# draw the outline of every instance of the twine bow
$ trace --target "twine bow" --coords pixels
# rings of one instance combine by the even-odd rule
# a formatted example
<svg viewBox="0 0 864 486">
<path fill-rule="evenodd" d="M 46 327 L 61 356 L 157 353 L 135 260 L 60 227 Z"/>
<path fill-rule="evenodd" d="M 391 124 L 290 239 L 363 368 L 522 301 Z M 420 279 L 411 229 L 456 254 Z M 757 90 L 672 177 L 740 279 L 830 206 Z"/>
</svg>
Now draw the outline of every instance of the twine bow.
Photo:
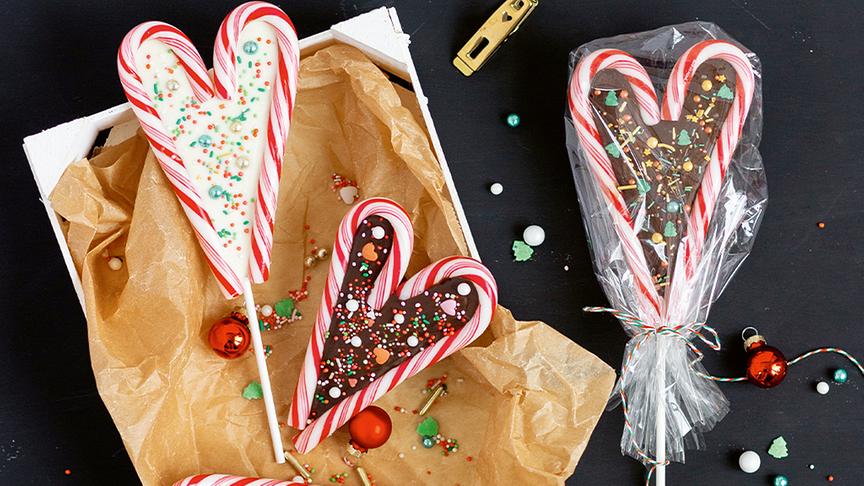
<svg viewBox="0 0 864 486">
<path fill-rule="evenodd" d="M 646 486 L 650 485 L 650 480 L 656 467 L 661 464 L 665 466 L 669 464 L 670 460 L 659 461 L 644 451 L 634 439 L 635 433 L 630 421 L 628 404 L 624 383 L 629 364 L 635 354 L 648 337 L 652 335 L 676 337 L 685 343 L 695 357 L 690 363 L 691 368 L 697 375 L 707 378 L 708 376 L 696 370 L 692 367 L 704 358 L 704 354 L 690 339 L 691 335 L 697 337 L 713 350 L 718 351 L 721 347 L 718 334 L 714 329 L 703 322 L 690 324 L 668 325 L 655 326 L 644 322 L 638 317 L 626 311 L 602 307 L 584 307 L 582 311 L 593 313 L 609 313 L 623 323 L 638 329 L 631 339 L 636 341 L 623 361 L 619 383 L 619 390 L 624 418 L 625 428 L 630 435 L 632 444 L 644 463 L 650 467 L 646 477 Z"/>
</svg>

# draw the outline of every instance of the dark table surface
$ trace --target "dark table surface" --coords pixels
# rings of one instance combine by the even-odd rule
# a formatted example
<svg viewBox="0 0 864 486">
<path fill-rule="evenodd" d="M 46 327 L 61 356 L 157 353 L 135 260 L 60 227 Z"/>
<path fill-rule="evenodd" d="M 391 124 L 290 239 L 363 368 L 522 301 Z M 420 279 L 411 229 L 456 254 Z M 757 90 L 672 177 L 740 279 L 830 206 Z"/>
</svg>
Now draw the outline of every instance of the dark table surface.
<svg viewBox="0 0 864 486">
<path fill-rule="evenodd" d="M 861 19 L 864 8 L 859 2 L 747 2 L 545 0 L 513 40 L 479 73 L 467 80 L 450 65 L 454 53 L 495 8 L 499 0 L 468 1 L 386 1 L 397 8 L 404 30 L 411 34 L 411 51 L 481 254 L 501 285 L 501 302 L 522 319 L 542 319 L 617 369 L 626 340 L 619 325 L 604 316 L 584 316 L 580 307 L 606 303 L 591 268 L 564 143 L 564 94 L 569 50 L 592 39 L 697 19 L 713 21 L 760 56 L 764 67 L 764 137 L 761 146 L 769 181 L 770 205 L 753 252 L 712 311 L 711 322 L 721 333 L 725 348 L 706 357 L 707 368 L 717 374 L 742 374 L 743 356 L 738 335 L 743 326 L 754 325 L 789 356 L 822 345 L 841 346 L 864 358 L 864 327 L 858 307 L 864 294 L 864 167 L 859 150 L 864 131 L 861 115 L 864 48 Z M 141 20 L 160 19 L 181 26 L 203 52 L 210 52 L 216 27 L 234 2 L 156 0 L 101 2 L 59 0 L 0 3 L 2 154 L 7 172 L 0 214 L 0 300 L 5 317 L 0 343 L 0 484 L 134 484 L 138 481 L 119 437 L 97 393 L 89 361 L 85 322 L 20 146 L 22 137 L 125 101 L 116 78 L 114 55 L 124 33 Z M 836 484 L 864 484 L 864 412 L 861 376 L 838 358 L 825 356 L 795 366 L 783 386 L 768 392 L 745 384 L 723 385 L 733 411 L 707 437 L 706 451 L 688 453 L 687 464 L 669 469 L 670 484 L 768 484 L 772 474 L 784 473 L 793 484 L 820 484 L 832 473 Z M 622 416 L 620 409 L 604 414 L 569 484 L 638 484 L 645 469 L 619 452 Z M 327 29 L 330 25 L 381 5 L 381 0 L 278 2 L 294 19 L 301 37 Z M 525 225 L 535 223 L 545 227 L 548 239 L 531 263 L 513 263 L 509 247 Z M 813 385 L 840 364 L 850 370 L 850 384 L 817 396 Z M 745 475 L 736 468 L 737 455 L 745 448 L 760 451 L 764 463 L 758 474 Z M 789 441 L 790 457 L 781 461 L 769 458 L 764 450 L 778 434 Z M 505 126 L 501 116 L 512 111 L 522 115 L 522 126 L 514 130 Z M 486 189 L 491 181 L 503 182 L 505 194 L 494 199 Z"/>
</svg>

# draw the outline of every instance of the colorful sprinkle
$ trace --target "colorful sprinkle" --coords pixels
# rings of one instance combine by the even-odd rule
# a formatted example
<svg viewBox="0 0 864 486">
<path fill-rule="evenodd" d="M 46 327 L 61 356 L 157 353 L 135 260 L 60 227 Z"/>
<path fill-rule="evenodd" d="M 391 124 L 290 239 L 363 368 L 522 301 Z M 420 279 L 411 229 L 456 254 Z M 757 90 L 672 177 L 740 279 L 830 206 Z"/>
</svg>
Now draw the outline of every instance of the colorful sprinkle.
<svg viewBox="0 0 864 486">
<path fill-rule="evenodd" d="M 533 255 L 534 251 L 532 247 L 523 241 L 517 240 L 513 242 L 512 249 L 515 262 L 524 262 L 529 260 Z"/>
<path fill-rule="evenodd" d="M 263 398 L 263 392 L 261 384 L 257 381 L 252 381 L 243 389 L 242 393 L 242 397 L 248 400 L 258 400 Z"/>
<path fill-rule="evenodd" d="M 785 440 L 781 435 L 773 440 L 768 450 L 768 454 L 776 459 L 782 459 L 788 456 L 787 444 Z"/>
</svg>

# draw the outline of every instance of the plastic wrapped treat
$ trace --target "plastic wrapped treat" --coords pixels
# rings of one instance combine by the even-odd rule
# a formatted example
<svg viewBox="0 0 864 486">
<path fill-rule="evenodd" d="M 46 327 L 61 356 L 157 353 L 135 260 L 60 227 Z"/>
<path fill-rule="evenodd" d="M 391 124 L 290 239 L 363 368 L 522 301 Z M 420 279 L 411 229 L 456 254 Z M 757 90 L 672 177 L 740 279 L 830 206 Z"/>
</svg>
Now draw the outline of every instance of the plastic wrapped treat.
<svg viewBox="0 0 864 486">
<path fill-rule="evenodd" d="M 621 451 L 641 461 L 662 480 L 667 461 L 685 462 L 685 449 L 703 447 L 703 435 L 728 413 L 730 405 L 713 380 L 706 379 L 695 340 L 719 349 L 716 333 L 705 324 L 710 308 L 749 253 L 766 206 L 767 186 L 758 147 L 762 123 L 760 65 L 758 58 L 711 23 L 695 22 L 588 42 L 571 53 L 566 117 L 567 144 L 596 274 L 608 298 L 609 308 L 592 308 L 614 313 L 630 337 L 611 406 L 623 400 L 625 419 Z"/>
</svg>

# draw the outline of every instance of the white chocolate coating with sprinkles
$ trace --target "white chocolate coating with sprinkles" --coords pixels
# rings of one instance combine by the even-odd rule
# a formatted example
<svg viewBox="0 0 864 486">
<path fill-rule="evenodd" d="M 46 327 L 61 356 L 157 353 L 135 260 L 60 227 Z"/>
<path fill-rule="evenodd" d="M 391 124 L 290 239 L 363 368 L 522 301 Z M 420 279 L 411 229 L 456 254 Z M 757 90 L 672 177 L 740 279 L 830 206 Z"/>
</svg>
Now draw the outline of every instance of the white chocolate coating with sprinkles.
<svg viewBox="0 0 864 486">
<path fill-rule="evenodd" d="M 174 140 L 177 154 L 181 157 L 197 192 L 202 195 L 201 202 L 223 244 L 222 254 L 239 275 L 246 275 L 258 184 L 266 143 L 267 127 L 279 52 L 273 27 L 262 21 L 252 21 L 241 31 L 235 60 L 237 71 L 237 88 L 228 101 L 215 97 L 202 102 L 197 101 L 191 84 L 172 49 L 159 40 L 148 40 L 143 43 L 135 60 L 143 85 L 152 90 L 152 99 L 166 131 Z"/>
</svg>

